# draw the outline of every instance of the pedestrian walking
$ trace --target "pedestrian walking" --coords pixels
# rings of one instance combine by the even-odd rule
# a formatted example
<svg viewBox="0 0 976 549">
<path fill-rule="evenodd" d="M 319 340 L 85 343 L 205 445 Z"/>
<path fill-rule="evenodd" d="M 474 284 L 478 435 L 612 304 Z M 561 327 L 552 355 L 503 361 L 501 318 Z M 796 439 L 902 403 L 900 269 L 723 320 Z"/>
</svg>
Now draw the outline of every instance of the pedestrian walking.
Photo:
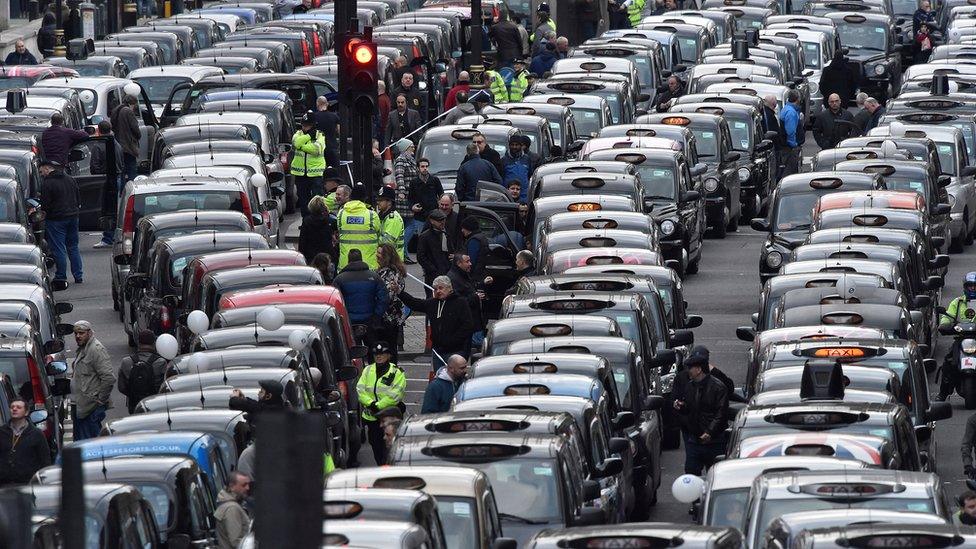
<svg viewBox="0 0 976 549">
<path fill-rule="evenodd" d="M 69 128 L 64 126 L 64 118 L 60 112 L 55 112 L 50 119 L 50 126 L 41 133 L 41 146 L 44 152 L 44 158 L 58 163 L 63 166 L 67 166 L 69 161 L 69 152 L 76 145 L 89 139 L 88 134 L 83 131 Z"/>
<path fill-rule="evenodd" d="M 12 484 L 27 484 L 38 470 L 51 464 L 51 449 L 43 432 L 30 422 L 28 402 L 21 398 L 14 398 L 9 403 L 10 421 L 0 427 L 0 486 Z"/>
<path fill-rule="evenodd" d="M 338 115 L 330 109 L 329 100 L 324 96 L 319 96 L 316 101 L 316 111 L 314 115 L 316 123 L 315 127 L 318 132 L 325 137 L 325 166 L 336 168 L 339 166 L 339 146 L 338 142 L 339 128 L 340 121 Z"/>
<path fill-rule="evenodd" d="M 450 411 L 451 401 L 459 386 L 466 376 L 469 363 L 465 357 L 455 354 L 447 357 L 447 364 L 439 368 L 425 390 L 422 406 L 421 413 L 444 413 Z"/>
<path fill-rule="evenodd" d="M 4 62 L 5 65 L 37 65 L 38 61 L 32 53 L 27 50 L 25 43 L 21 38 L 15 41 L 15 49 L 8 54 Z"/>
<path fill-rule="evenodd" d="M 125 182 L 134 180 L 138 172 L 138 162 L 140 147 L 141 134 L 139 109 L 137 96 L 132 95 L 126 95 L 122 102 L 110 115 L 110 120 L 118 141 L 123 150 L 123 161 L 122 174 Z"/>
<path fill-rule="evenodd" d="M 927 63 L 932 51 L 934 44 L 933 35 L 935 23 L 930 22 L 922 24 L 919 31 L 915 36 L 916 52 L 914 56 L 914 62 L 917 64 Z"/>
<path fill-rule="evenodd" d="M 805 131 L 800 117 L 799 106 L 799 93 L 790 89 L 787 93 L 787 101 L 780 113 L 780 120 L 784 134 L 781 155 L 783 169 L 779 177 L 791 175 L 799 172 L 801 152 L 803 143 L 805 139 Z"/>
<path fill-rule="evenodd" d="M 596 0 L 574 0 L 576 11 L 579 21 L 579 26 L 580 40 L 583 42 L 596 37 L 599 24 L 601 20 L 601 12 L 600 3 Z"/>
<path fill-rule="evenodd" d="M 518 102 L 522 101 L 529 86 L 527 67 L 528 63 L 524 57 L 519 57 L 514 60 L 514 67 L 515 73 L 509 85 L 509 102 Z"/>
<path fill-rule="evenodd" d="M 840 142 L 856 133 L 853 117 L 842 105 L 842 98 L 836 92 L 828 97 L 828 108 L 819 114 L 815 119 L 813 125 L 813 136 L 822 150 L 835 148 Z"/>
<path fill-rule="evenodd" d="M 414 236 L 419 236 L 430 213 L 437 208 L 439 198 L 444 192 L 442 183 L 437 176 L 430 173 L 430 160 L 422 157 L 417 164 L 417 175 L 408 183 L 408 202 L 411 206 L 412 216 L 409 221 L 405 221 L 406 225 L 404 240 L 404 259 L 407 264 L 414 263 L 410 260 L 407 250 Z"/>
<path fill-rule="evenodd" d="M 458 124 L 459 120 L 463 117 L 473 115 L 478 113 L 476 106 L 470 102 L 468 93 L 462 91 L 457 93 L 455 97 L 456 101 L 454 108 L 448 111 L 441 120 L 441 125 L 445 126 Z"/>
<path fill-rule="evenodd" d="M 498 22 L 491 26 L 489 33 L 489 37 L 496 45 L 496 67 L 511 67 L 514 60 L 523 54 L 523 46 L 520 32 L 517 24 L 512 21 L 507 12 L 502 12 L 498 18 Z"/>
<path fill-rule="evenodd" d="M 960 448 L 964 474 L 967 479 L 976 479 L 976 468 L 974 468 L 974 449 L 976 449 L 976 414 L 971 414 L 968 418 L 966 422 L 962 443 Z"/>
<path fill-rule="evenodd" d="M 45 239 L 55 260 L 55 280 L 67 280 L 67 266 L 69 259 L 75 283 L 83 283 L 83 270 L 82 259 L 78 245 L 79 233 L 80 195 L 78 187 L 73 178 L 66 174 L 62 165 L 50 160 L 41 160 L 39 171 L 42 177 L 40 193 L 41 207 L 45 214 Z"/>
<path fill-rule="evenodd" d="M 695 346 L 684 362 L 685 371 L 677 374 L 672 392 L 673 407 L 679 417 L 685 445 L 686 455 L 684 469 L 685 474 L 701 475 L 704 469 L 714 464 L 715 460 L 725 450 L 725 431 L 728 421 L 728 392 L 724 383 L 710 375 L 709 360 L 709 352 L 704 346 Z"/>
<path fill-rule="evenodd" d="M 323 178 L 324 196 L 327 213 L 333 216 L 337 215 L 340 207 L 351 197 L 351 188 L 346 186 L 350 191 L 345 197 L 345 201 L 339 203 L 338 190 L 343 182 L 336 169 L 332 167 L 327 167 L 323 174 Z"/>
<path fill-rule="evenodd" d="M 417 177 L 418 171 L 417 162 L 415 156 L 416 147 L 410 139 L 401 139 L 396 144 L 396 149 L 399 153 L 395 161 L 393 170 L 395 187 L 395 195 L 393 205 L 405 224 L 412 218 L 413 213 L 409 199 L 409 187 L 412 181 Z"/>
<path fill-rule="evenodd" d="M 363 259 L 361 252 L 357 249 L 353 249 L 348 252 L 349 263 L 341 269 L 333 281 L 333 285 L 341 292 L 347 308 L 350 324 L 366 326 L 366 334 L 364 338 L 368 347 L 376 340 L 375 334 L 381 326 L 381 320 L 389 305 L 390 297 L 385 283 L 379 276 Z M 376 255 L 374 251 L 374 260 Z"/>
<path fill-rule="evenodd" d="M 157 394 L 164 380 L 167 361 L 155 351 L 156 334 L 149 330 L 143 330 L 138 334 L 137 345 L 137 352 L 122 359 L 118 373 L 117 387 L 120 393 L 126 396 L 128 413 L 133 414 L 138 403 L 144 398 Z"/>
<path fill-rule="evenodd" d="M 316 129 L 316 121 L 314 113 L 310 111 L 303 116 L 301 126 L 294 134 L 292 140 L 294 155 L 290 165 L 290 172 L 294 177 L 297 194 L 297 200 L 303 217 L 308 215 L 308 204 L 312 196 L 323 194 L 322 179 L 326 166 L 325 154 L 326 146 L 325 135 Z"/>
<path fill-rule="evenodd" d="M 124 187 L 124 152 L 118 140 L 114 138 L 111 122 L 107 120 L 102 120 L 97 124 L 95 137 L 113 137 L 111 145 L 114 149 L 114 164 L 116 172 L 116 179 L 114 188 L 115 196 L 109 198 L 108 204 L 115 204 Z M 92 174 L 108 174 L 107 162 L 109 143 L 105 140 L 101 140 L 91 148 L 90 170 Z M 101 240 L 92 247 L 96 249 L 111 247 L 114 240 L 114 233 L 110 228 L 103 231 Z"/>
<path fill-rule="evenodd" d="M 466 357 L 470 354 L 470 339 L 476 328 L 468 303 L 454 293 L 450 278 L 443 275 L 432 279 L 433 297 L 426 299 L 413 297 L 405 291 L 400 293 L 400 300 L 413 310 L 424 312 L 430 325 L 433 354 L 432 365 L 435 369 L 444 364 L 444 358 L 456 354 Z"/>
<path fill-rule="evenodd" d="M 77 344 L 76 358 L 73 364 L 72 389 L 72 401 L 74 405 L 74 440 L 82 440 L 99 436 L 103 421 L 110 406 L 110 397 L 116 378 L 109 354 L 101 342 L 94 337 L 91 322 L 80 320 L 73 324 L 74 337 Z"/>
<path fill-rule="evenodd" d="M 228 476 L 226 486 L 218 493 L 216 505 L 213 515 L 216 525 L 217 540 L 219 549 L 236 549 L 250 531 L 251 520 L 243 504 L 250 494 L 251 478 L 245 473 L 236 470 L 230 472 Z"/>
<path fill-rule="evenodd" d="M 322 196 L 313 196 L 307 207 L 308 215 L 304 216 L 299 230 L 299 237 L 297 247 L 298 251 L 303 254 L 307 263 L 311 264 L 314 258 L 321 253 L 330 256 L 335 256 L 334 240 L 335 230 L 335 221 L 329 214 L 326 205 L 326 199 Z"/>
<path fill-rule="evenodd" d="M 336 190 L 337 202 L 342 204 L 337 219 L 339 246 L 338 268 L 343 270 L 350 261 L 349 255 L 352 250 L 358 250 L 360 258 L 372 269 L 377 268 L 376 257 L 376 250 L 380 242 L 382 231 L 382 226 L 378 214 L 361 201 L 347 199 L 351 194 L 351 189 L 346 186 L 341 186 Z"/>
<path fill-rule="evenodd" d="M 917 9 L 913 14 L 913 36 L 917 36 L 922 30 L 922 26 L 925 24 L 929 24 L 936 25 L 937 14 L 932 8 L 931 2 L 928 0 L 922 0 Z"/>
<path fill-rule="evenodd" d="M 372 349 L 375 361 L 364 368 L 357 382 L 357 394 L 361 409 L 361 416 L 367 431 L 367 439 L 370 445 L 376 465 L 386 465 L 387 455 L 384 434 L 377 417 L 382 411 L 392 408 L 399 408 L 402 412 L 405 408 L 403 401 L 406 385 L 406 377 L 402 369 L 391 361 L 391 347 L 386 341 L 378 341 Z"/>
<path fill-rule="evenodd" d="M 500 174 L 503 170 L 500 153 L 490 146 L 485 135 L 481 132 L 477 132 L 472 136 L 472 141 L 478 148 L 478 155 L 483 159 L 491 163 Z M 455 192 L 456 196 L 460 196 Z"/>
<path fill-rule="evenodd" d="M 380 244 L 377 253 L 379 267 L 377 274 L 385 285 L 389 296 L 389 301 L 386 309 L 382 317 L 378 338 L 389 343 L 394 363 L 399 359 L 397 350 L 403 322 L 403 304 L 398 295 L 405 289 L 406 269 L 392 245 L 388 243 Z"/>
<path fill-rule="evenodd" d="M 381 187 L 376 199 L 376 203 L 381 225 L 381 234 L 380 239 L 381 243 L 389 243 L 393 245 L 402 260 L 404 253 L 404 229 L 405 223 L 403 218 L 399 212 L 393 207 L 398 193 L 388 186 Z"/>
<path fill-rule="evenodd" d="M 479 181 L 490 181 L 500 185 L 504 185 L 499 172 L 491 162 L 480 157 L 478 144 L 472 143 L 467 146 L 466 156 L 458 170 L 455 191 L 460 201 L 477 201 L 477 187 Z"/>
<path fill-rule="evenodd" d="M 414 141 L 418 138 L 412 135 L 422 124 L 422 120 L 418 111 L 408 107 L 408 97 L 402 93 L 396 94 L 395 105 L 395 109 L 390 113 L 387 125 L 386 139 L 388 143 L 395 143 L 405 138 Z"/>
<path fill-rule="evenodd" d="M 450 268 L 452 249 L 449 238 L 445 231 L 446 216 L 442 210 L 438 209 L 432 211 L 428 216 L 429 227 L 418 236 L 417 258 L 423 272 L 425 284 L 430 285 L 437 276 L 446 275 Z"/>
<path fill-rule="evenodd" d="M 461 244 L 460 238 L 459 215 L 454 209 L 456 202 L 457 202 L 453 193 L 444 193 L 438 200 L 438 209 L 445 214 L 445 231 L 448 236 L 449 251 L 453 252 L 459 248 Z"/>
<path fill-rule="evenodd" d="M 536 9 L 536 15 L 537 23 L 533 33 L 529 35 L 529 41 L 534 42 L 537 35 L 541 37 L 542 36 L 549 32 L 557 33 L 556 24 L 551 18 L 551 9 L 548 3 L 541 2 Z"/>
</svg>

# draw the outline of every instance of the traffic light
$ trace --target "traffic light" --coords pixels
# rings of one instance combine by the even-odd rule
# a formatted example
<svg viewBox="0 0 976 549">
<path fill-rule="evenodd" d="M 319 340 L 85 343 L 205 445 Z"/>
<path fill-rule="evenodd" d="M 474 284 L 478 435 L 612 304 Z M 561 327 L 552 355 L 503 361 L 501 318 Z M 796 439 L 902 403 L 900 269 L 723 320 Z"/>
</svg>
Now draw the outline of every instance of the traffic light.
<svg viewBox="0 0 976 549">
<path fill-rule="evenodd" d="M 360 35 L 350 37 L 345 46 L 345 52 L 348 89 L 347 104 L 351 106 L 356 114 L 368 116 L 377 115 L 377 84 L 378 80 L 377 57 L 377 45 L 369 39 Z"/>
</svg>

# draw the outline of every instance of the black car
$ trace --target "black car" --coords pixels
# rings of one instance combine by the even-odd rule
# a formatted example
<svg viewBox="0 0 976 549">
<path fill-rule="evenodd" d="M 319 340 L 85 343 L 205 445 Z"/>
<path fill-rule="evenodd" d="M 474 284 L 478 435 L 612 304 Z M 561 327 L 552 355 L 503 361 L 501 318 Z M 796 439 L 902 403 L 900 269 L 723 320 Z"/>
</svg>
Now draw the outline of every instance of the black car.
<svg viewBox="0 0 976 549">
<path fill-rule="evenodd" d="M 847 55 L 854 66 L 860 81 L 859 88 L 882 102 L 894 96 L 901 85 L 902 75 L 901 55 L 903 50 L 911 48 L 912 44 L 899 44 L 896 39 L 896 28 L 891 15 L 868 11 L 832 11 L 823 15 L 834 21 L 841 43 L 848 51 Z M 844 10 L 843 6 L 838 6 L 833 9 Z"/>
</svg>

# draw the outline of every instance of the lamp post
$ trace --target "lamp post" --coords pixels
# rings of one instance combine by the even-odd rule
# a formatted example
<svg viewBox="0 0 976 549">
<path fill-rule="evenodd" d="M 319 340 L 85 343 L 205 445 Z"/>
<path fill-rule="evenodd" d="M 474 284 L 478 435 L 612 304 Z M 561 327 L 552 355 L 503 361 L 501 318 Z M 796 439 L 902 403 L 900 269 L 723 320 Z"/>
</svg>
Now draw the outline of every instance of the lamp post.
<svg viewBox="0 0 976 549">
<path fill-rule="evenodd" d="M 53 52 L 55 56 L 66 56 L 66 51 L 64 22 L 62 13 L 64 6 L 63 0 L 55 0 L 55 15 L 56 21 L 55 34 L 55 43 Z"/>
<path fill-rule="evenodd" d="M 471 0 L 471 38 L 470 47 L 469 70 L 470 82 L 469 87 L 472 89 L 484 89 L 484 67 L 482 63 L 482 31 L 483 23 L 482 4 L 481 0 Z"/>
</svg>

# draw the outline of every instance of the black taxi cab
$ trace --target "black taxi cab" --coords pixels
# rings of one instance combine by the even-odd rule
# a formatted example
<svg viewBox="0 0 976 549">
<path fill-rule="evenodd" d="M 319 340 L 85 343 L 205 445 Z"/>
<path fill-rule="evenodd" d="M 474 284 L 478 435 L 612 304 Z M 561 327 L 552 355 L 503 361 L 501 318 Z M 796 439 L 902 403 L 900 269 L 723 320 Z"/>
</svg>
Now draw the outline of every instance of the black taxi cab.
<svg viewBox="0 0 976 549">
<path fill-rule="evenodd" d="M 622 332 L 614 319 L 590 315 L 534 315 L 520 318 L 509 318 L 496 321 L 487 328 L 483 345 L 482 358 L 503 354 L 510 343 L 530 337 L 546 337 L 571 335 L 620 336 Z M 525 279 L 519 280 L 519 285 L 523 284 Z"/>
<path fill-rule="evenodd" d="M 835 23 L 840 41 L 848 50 L 847 55 L 859 73 L 862 90 L 883 101 L 894 96 L 900 87 L 902 76 L 901 52 L 912 45 L 897 43 L 894 19 L 890 15 L 871 10 L 863 11 L 845 11 L 844 5 L 839 5 L 823 15 Z"/>
<path fill-rule="evenodd" d="M 596 74 L 587 74 L 583 75 L 576 73 L 571 75 L 564 75 L 560 78 L 551 78 L 533 83 L 527 92 L 531 95 L 555 95 L 574 94 L 590 95 L 604 100 L 609 107 L 611 124 L 630 123 L 636 114 L 636 107 L 629 78 L 616 75 L 608 75 L 598 78 Z M 565 104 L 573 109 L 575 105 L 570 105 L 565 100 L 556 104 Z"/>
<path fill-rule="evenodd" d="M 812 232 L 826 229 L 851 228 L 867 231 L 873 231 L 879 229 L 893 229 L 916 232 L 924 240 L 926 247 L 925 259 L 933 259 L 938 255 L 947 253 L 948 239 L 943 235 L 937 235 L 926 214 L 914 210 L 873 208 L 861 207 L 830 210 L 820 212 L 814 217 L 810 230 Z"/>
<path fill-rule="evenodd" d="M 652 251 L 660 251 L 659 244 L 655 239 L 655 235 L 650 235 L 637 231 L 627 231 L 615 229 L 580 229 L 545 234 L 539 244 L 536 256 L 539 265 L 548 265 L 548 258 L 557 252 L 569 250 L 578 250 L 582 248 L 591 248 L 606 249 L 619 248 L 644 249 Z"/>
<path fill-rule="evenodd" d="M 533 243 L 541 242 L 542 235 L 542 228 L 545 222 L 549 217 L 558 213 L 569 212 L 585 212 L 589 213 L 606 212 L 640 212 L 644 209 L 629 196 L 609 194 L 593 194 L 579 195 L 567 196 L 553 196 L 538 198 L 532 201 L 529 212 L 530 220 L 529 224 L 532 228 L 529 241 Z"/>
<path fill-rule="evenodd" d="M 659 229 L 653 218 L 642 212 L 614 212 L 605 214 L 600 212 L 566 212 L 556 214 L 548 218 L 543 227 L 543 234 L 547 234 L 561 231 L 586 229 L 603 230 L 615 229 L 627 231 L 635 231 L 654 236 L 655 241 L 659 240 Z"/>
<path fill-rule="evenodd" d="M 946 261 L 947 256 L 938 254 L 931 258 L 926 255 L 932 250 L 927 247 L 924 239 L 917 232 L 905 230 L 851 226 L 817 230 L 810 233 L 803 244 L 844 243 L 863 243 L 886 244 L 897 246 L 915 255 L 926 270 L 928 275 L 939 275 L 945 273 L 945 267 L 938 266 Z"/>
<path fill-rule="evenodd" d="M 581 195 L 594 194 L 618 194 L 630 197 L 646 211 L 645 198 L 645 187 L 639 175 L 597 172 L 585 173 L 556 173 L 540 176 L 534 179 L 527 194 L 528 201 L 547 196 Z"/>
<path fill-rule="evenodd" d="M 509 140 L 513 135 L 522 135 L 518 129 L 508 125 L 496 125 L 486 124 L 476 128 L 471 125 L 453 125 L 434 127 L 423 133 L 417 147 L 417 158 L 428 158 L 431 162 L 429 167 L 430 173 L 439 177 L 446 191 L 453 190 L 457 172 L 466 154 L 466 148 L 478 132 L 486 136 L 487 144 L 502 155 L 506 153 Z"/>
<path fill-rule="evenodd" d="M 637 167 L 626 162 L 618 161 L 582 161 L 577 160 L 571 161 L 545 164 L 537 167 L 530 180 L 530 185 L 535 185 L 544 177 L 555 174 L 600 173 L 607 173 L 633 175 L 638 173 Z"/>
<path fill-rule="evenodd" d="M 820 197 L 831 193 L 845 191 L 872 190 L 886 187 L 880 175 L 864 173 L 811 172 L 784 177 L 770 196 L 768 217 L 752 219 L 751 225 L 754 230 L 768 233 L 761 252 L 759 266 L 760 280 L 764 282 L 779 272 L 781 266 L 789 259 L 790 251 L 801 243 L 810 231 L 813 220 L 811 212 L 814 205 Z"/>
<path fill-rule="evenodd" d="M 558 93 L 554 91 L 543 95 L 525 96 L 521 102 L 532 105 L 539 104 L 557 105 L 569 108 L 573 115 L 578 135 L 581 139 L 587 139 L 596 135 L 601 128 L 614 123 L 609 101 L 604 97 L 597 95 L 588 95 L 584 93 Z"/>
</svg>

